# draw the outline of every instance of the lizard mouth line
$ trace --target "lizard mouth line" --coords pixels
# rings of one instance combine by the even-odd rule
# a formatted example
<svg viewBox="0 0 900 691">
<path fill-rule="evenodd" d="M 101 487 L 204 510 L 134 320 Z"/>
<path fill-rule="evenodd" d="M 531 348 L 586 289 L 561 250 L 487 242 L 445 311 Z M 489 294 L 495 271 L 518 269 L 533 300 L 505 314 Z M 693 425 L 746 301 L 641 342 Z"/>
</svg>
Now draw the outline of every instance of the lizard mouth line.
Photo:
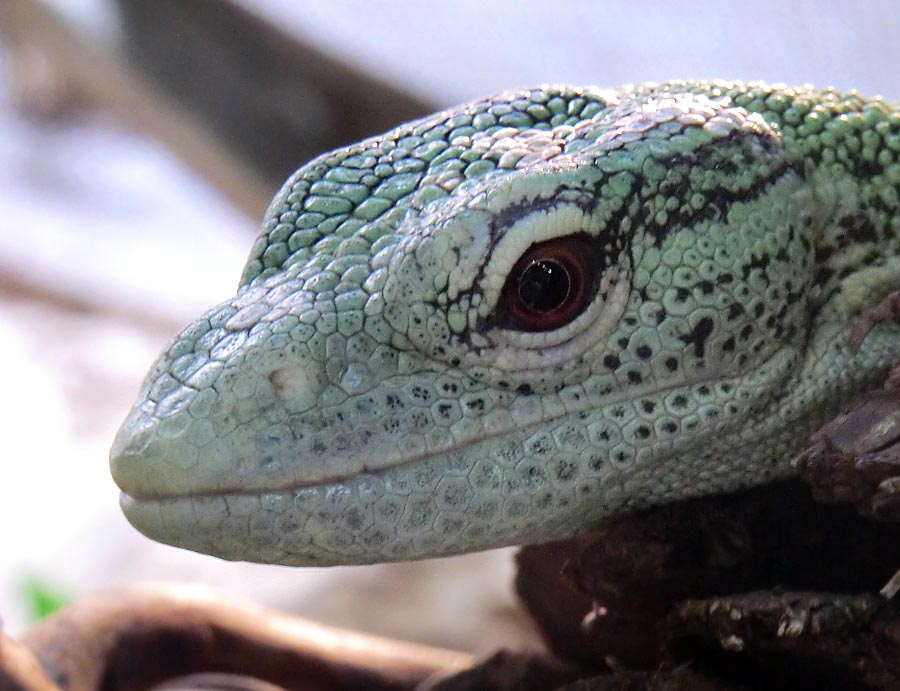
<svg viewBox="0 0 900 691">
<path fill-rule="evenodd" d="M 450 447 L 406 458 L 401 458 L 389 465 L 375 468 L 367 468 L 364 463 L 359 470 L 321 477 L 305 482 L 296 478 L 266 486 L 253 486 L 247 487 L 225 486 L 166 493 L 141 492 L 129 493 L 122 490 L 122 496 L 134 502 L 147 503 L 159 503 L 183 499 L 196 499 L 235 496 L 249 496 L 267 494 L 283 494 L 298 490 L 330 487 L 363 475 L 378 477 L 395 469 L 413 464 L 426 463 L 445 455 L 474 447 L 509 433 L 510 429 L 499 429 L 476 439 L 471 439 Z M 661 387 L 631 387 L 626 394 L 605 398 L 602 405 L 613 405 L 645 396 L 654 396 L 719 380 L 732 382 L 740 378 L 739 374 L 724 380 L 719 373 L 710 373 L 706 376 Z M 517 428 L 520 431 L 528 431 L 577 413 L 582 409 L 573 409 L 559 415 Z M 779 347 L 765 362 L 770 362 L 786 350 Z M 707 426 L 701 422 L 701 427 Z"/>
</svg>

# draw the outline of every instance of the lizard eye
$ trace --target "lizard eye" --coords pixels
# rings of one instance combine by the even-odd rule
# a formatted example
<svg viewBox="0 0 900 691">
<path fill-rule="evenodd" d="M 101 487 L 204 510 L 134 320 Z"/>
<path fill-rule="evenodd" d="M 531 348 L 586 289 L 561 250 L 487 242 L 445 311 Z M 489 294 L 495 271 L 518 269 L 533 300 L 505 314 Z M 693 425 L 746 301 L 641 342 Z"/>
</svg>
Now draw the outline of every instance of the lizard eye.
<svg viewBox="0 0 900 691">
<path fill-rule="evenodd" d="M 501 296 L 498 322 L 504 327 L 531 332 L 549 331 L 561 327 L 576 318 L 586 307 L 596 292 L 597 283 L 595 274 L 600 267 L 596 251 L 587 237 L 580 235 L 572 235 L 534 244 L 520 257 L 507 277 Z"/>
</svg>

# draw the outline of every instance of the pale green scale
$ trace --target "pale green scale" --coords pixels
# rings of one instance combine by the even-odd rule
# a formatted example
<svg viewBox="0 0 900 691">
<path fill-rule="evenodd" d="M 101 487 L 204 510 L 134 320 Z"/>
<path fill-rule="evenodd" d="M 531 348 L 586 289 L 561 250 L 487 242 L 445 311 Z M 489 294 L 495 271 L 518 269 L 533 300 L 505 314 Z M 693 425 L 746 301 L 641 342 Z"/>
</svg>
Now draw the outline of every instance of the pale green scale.
<svg viewBox="0 0 900 691">
<path fill-rule="evenodd" d="M 631 509 L 764 483 L 791 473 L 790 459 L 811 431 L 900 357 L 900 327 L 879 323 L 856 353 L 849 348 L 849 332 L 859 313 L 899 287 L 900 115 L 884 101 L 826 90 L 736 83 L 671 82 L 610 90 L 560 86 L 511 92 L 446 111 L 317 159 L 298 170 L 272 202 L 236 295 L 187 328 L 157 361 L 115 443 L 111 463 L 129 520 L 154 538 L 228 558 L 294 564 L 354 563 L 417 558 L 565 537 Z M 528 332 L 506 321 L 509 280 L 518 256 L 544 241 L 577 235 L 597 249 L 596 292 L 565 325 Z"/>
</svg>

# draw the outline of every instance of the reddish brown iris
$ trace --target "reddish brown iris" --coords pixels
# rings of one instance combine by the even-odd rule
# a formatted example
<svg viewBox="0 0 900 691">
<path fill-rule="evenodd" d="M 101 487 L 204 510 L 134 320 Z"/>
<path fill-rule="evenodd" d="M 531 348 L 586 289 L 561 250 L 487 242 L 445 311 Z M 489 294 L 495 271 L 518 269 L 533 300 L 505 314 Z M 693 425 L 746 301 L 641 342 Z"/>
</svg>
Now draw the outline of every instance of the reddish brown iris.
<svg viewBox="0 0 900 691">
<path fill-rule="evenodd" d="M 531 246 L 518 260 L 509 275 L 504 286 L 501 302 L 504 326 L 530 332 L 549 331 L 560 327 L 571 321 L 585 309 L 594 292 L 594 274 L 597 266 L 594 248 L 585 236 L 574 235 L 554 239 Z"/>
</svg>

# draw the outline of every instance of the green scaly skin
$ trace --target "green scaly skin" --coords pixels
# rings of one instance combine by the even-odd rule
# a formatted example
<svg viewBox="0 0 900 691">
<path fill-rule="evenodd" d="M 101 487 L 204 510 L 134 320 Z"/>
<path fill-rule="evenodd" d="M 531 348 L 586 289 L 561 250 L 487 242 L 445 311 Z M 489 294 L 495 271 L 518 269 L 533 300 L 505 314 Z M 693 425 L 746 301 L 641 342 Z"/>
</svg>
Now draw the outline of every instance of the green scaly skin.
<svg viewBox="0 0 900 691">
<path fill-rule="evenodd" d="M 177 335 L 150 373 L 110 455 L 128 520 L 154 539 L 231 559 L 300 565 L 406 560 L 563 538 L 632 509 L 766 483 L 792 473 L 791 459 L 811 431 L 900 357 L 900 326 L 878 323 L 856 352 L 849 345 L 849 331 L 860 313 L 900 286 L 900 112 L 884 101 L 829 90 L 721 82 L 675 82 L 610 90 L 557 86 L 510 92 L 443 112 L 324 156 L 300 168 L 273 199 L 237 293 Z M 574 320 L 550 331 L 521 331 L 511 319 L 503 287 L 517 259 L 534 243 L 575 234 L 592 246 L 595 294 Z"/>
</svg>

